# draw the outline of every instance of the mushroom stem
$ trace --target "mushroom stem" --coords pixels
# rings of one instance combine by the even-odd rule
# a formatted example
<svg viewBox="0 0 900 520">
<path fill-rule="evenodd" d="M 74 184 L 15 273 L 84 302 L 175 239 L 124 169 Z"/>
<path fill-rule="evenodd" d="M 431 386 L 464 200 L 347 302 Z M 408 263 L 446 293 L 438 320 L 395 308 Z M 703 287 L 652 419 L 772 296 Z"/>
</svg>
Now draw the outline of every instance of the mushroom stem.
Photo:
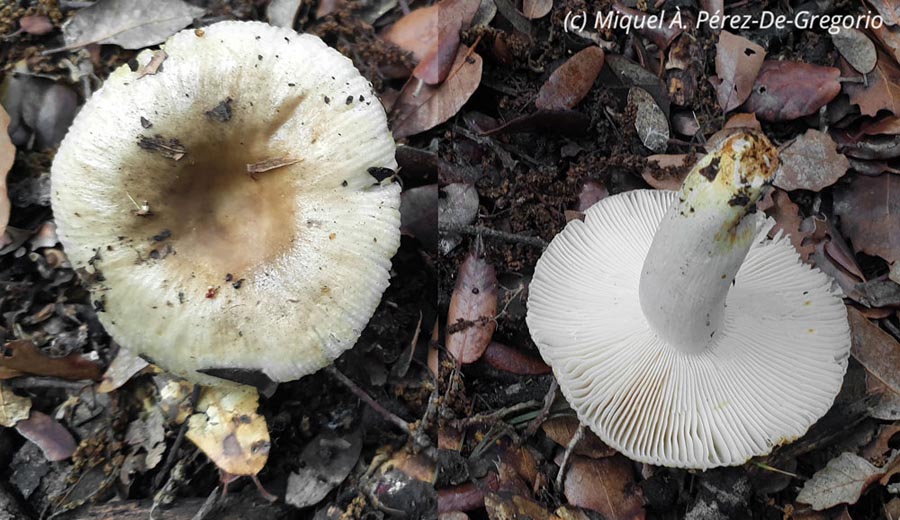
<svg viewBox="0 0 900 520">
<path fill-rule="evenodd" d="M 710 345 L 723 326 L 725 300 L 737 272 L 751 246 L 763 217 L 755 214 L 755 206 L 763 192 L 763 188 L 771 183 L 778 166 L 777 150 L 762 133 L 742 131 L 726 137 L 714 151 L 700 160 L 687 176 L 676 201 L 668 210 L 656 232 L 643 266 L 639 288 L 641 308 L 651 328 L 662 340 L 684 353 L 699 353 Z"/>
</svg>

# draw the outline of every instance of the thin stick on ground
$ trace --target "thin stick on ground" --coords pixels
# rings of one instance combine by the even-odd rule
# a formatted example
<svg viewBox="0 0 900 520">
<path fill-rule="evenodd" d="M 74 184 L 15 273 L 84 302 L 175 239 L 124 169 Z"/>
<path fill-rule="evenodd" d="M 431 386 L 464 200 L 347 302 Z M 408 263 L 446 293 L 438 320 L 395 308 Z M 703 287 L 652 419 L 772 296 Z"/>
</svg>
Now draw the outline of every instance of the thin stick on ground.
<svg viewBox="0 0 900 520">
<path fill-rule="evenodd" d="M 548 242 L 538 237 L 529 236 L 501 231 L 481 226 L 467 225 L 451 225 L 439 222 L 439 231 L 443 234 L 454 233 L 468 235 L 480 235 L 488 238 L 492 238 L 507 242 L 521 244 L 541 248 L 547 248 Z"/>
<path fill-rule="evenodd" d="M 556 488 L 562 491 L 568 462 L 577 445 L 583 438 L 585 434 L 585 425 L 579 424 L 578 428 L 566 448 L 556 479 Z"/>
<path fill-rule="evenodd" d="M 547 419 L 557 394 L 558 388 L 558 383 L 554 377 L 548 390 L 545 396 L 543 405 L 538 416 L 533 419 L 526 429 L 522 436 L 523 440 L 528 438 L 534 434 Z"/>
<path fill-rule="evenodd" d="M 412 435 L 412 431 L 408 422 L 385 408 L 381 404 L 376 401 L 345 375 L 332 366 L 330 366 L 325 370 L 345 386 L 355 395 L 388 421 L 397 426 L 409 435 Z"/>
</svg>

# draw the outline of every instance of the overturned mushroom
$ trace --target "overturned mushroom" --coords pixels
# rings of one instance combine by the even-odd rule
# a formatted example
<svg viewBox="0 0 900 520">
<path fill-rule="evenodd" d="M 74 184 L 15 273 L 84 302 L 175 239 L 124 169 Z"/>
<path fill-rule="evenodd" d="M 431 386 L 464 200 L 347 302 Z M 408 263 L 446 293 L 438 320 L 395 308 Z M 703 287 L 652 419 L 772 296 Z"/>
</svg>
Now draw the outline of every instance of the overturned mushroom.
<svg viewBox="0 0 900 520">
<path fill-rule="evenodd" d="M 223 378 L 260 386 L 301 377 L 324 366 L 355 343 L 375 309 L 389 281 L 390 260 L 399 245 L 399 185 L 376 180 L 372 173 L 395 169 L 395 146 L 372 88 L 347 59 L 315 37 L 257 22 L 224 22 L 174 35 L 157 51 L 138 54 L 136 71 L 126 66 L 117 69 L 81 110 L 60 148 L 52 168 L 52 201 L 60 238 L 72 262 L 91 291 L 101 321 L 118 343 L 176 374 L 204 384 L 222 383 Z"/>
<path fill-rule="evenodd" d="M 827 276 L 803 263 L 786 238 L 766 239 L 771 223 L 753 210 L 764 186 L 771 182 L 778 163 L 775 149 L 764 135 L 744 132 L 731 135 L 694 167 L 679 192 L 638 190 L 606 198 L 587 210 L 585 221 L 574 220 L 555 238 L 539 261 L 529 293 L 527 322 L 532 336 L 580 420 L 614 448 L 636 460 L 652 464 L 701 469 L 738 464 L 802 435 L 833 404 L 847 366 L 850 340 L 846 311 Z"/>
</svg>

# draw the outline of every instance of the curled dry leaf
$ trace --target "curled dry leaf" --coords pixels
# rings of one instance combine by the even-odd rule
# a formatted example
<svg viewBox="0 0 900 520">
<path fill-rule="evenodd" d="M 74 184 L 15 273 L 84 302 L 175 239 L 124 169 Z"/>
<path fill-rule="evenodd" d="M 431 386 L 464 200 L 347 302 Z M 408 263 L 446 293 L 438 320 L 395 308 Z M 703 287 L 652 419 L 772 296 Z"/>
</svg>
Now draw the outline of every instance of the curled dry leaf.
<svg viewBox="0 0 900 520">
<path fill-rule="evenodd" d="M 667 147 L 670 134 L 666 115 L 646 90 L 638 87 L 634 87 L 629 90 L 628 99 L 629 105 L 635 105 L 637 109 L 634 125 L 644 146 L 657 153 L 664 153 Z"/>
<path fill-rule="evenodd" d="M 523 6 L 522 11 L 526 18 L 533 19 L 538 19 L 547 15 L 553 7 L 553 0 L 523 0 Z"/>
<path fill-rule="evenodd" d="M 330 432 L 320 434 L 311 440 L 304 448 L 300 458 L 300 466 L 297 472 L 290 474 L 284 501 L 295 507 L 302 508 L 317 504 L 333 489 L 343 482 L 358 461 L 362 445 L 362 436 L 357 430 L 346 436 L 340 436 Z"/>
<path fill-rule="evenodd" d="M 101 377 L 101 370 L 100 366 L 76 353 L 63 357 L 54 358 L 46 355 L 30 341 L 24 340 L 15 340 L 4 344 L 3 349 L 3 355 L 0 359 L 0 366 L 35 375 L 57 377 L 71 381 L 84 380 L 100 381 Z"/>
<path fill-rule="evenodd" d="M 885 332 L 866 318 L 855 308 L 847 307 L 848 315 L 851 331 L 851 353 L 866 369 L 869 374 L 877 379 L 895 393 L 900 394 L 900 373 L 897 369 L 900 364 L 900 343 L 889 334 Z"/>
<path fill-rule="evenodd" d="M 498 285 L 494 268 L 475 249 L 466 258 L 460 267 L 455 287 L 451 297 L 447 323 L 446 348 L 459 364 L 473 363 L 479 359 L 489 344 L 497 325 L 495 320 L 498 297 Z"/>
<path fill-rule="evenodd" d="M 29 417 L 29 413 L 31 409 L 32 403 L 29 398 L 16 395 L 10 388 L 0 383 L 0 426 L 13 427 L 19 422 Z"/>
<path fill-rule="evenodd" d="M 639 488 L 636 484 L 631 462 L 620 454 L 600 459 L 595 459 L 579 456 L 575 456 L 570 459 L 564 483 L 564 494 L 570 504 L 599 512 L 605 518 L 613 520 L 640 519 L 645 517 L 642 495 Z"/>
<path fill-rule="evenodd" d="M 900 116 L 891 115 L 877 120 L 870 120 L 862 123 L 859 128 L 858 133 L 866 135 L 900 135 Z"/>
<path fill-rule="evenodd" d="M 535 101 L 536 108 L 547 110 L 563 110 L 573 108 L 585 97 L 592 87 L 604 64 L 605 59 L 604 52 L 599 46 L 589 46 L 571 57 L 554 71 L 542 86 Z"/>
<path fill-rule="evenodd" d="M 856 29 L 852 28 L 841 27 L 836 34 L 831 35 L 832 41 L 835 46 L 843 57 L 854 69 L 861 73 L 866 74 L 873 70 L 877 61 L 877 55 L 875 46 L 871 40 L 862 32 Z"/>
<path fill-rule="evenodd" d="M 443 0 L 437 4 L 439 22 L 437 26 L 437 38 L 431 41 L 431 45 L 413 71 L 413 77 L 417 78 L 429 85 L 437 85 L 443 82 L 454 68 L 454 58 L 457 54 L 460 42 L 460 31 L 468 28 L 480 4 L 480 0 Z"/>
<path fill-rule="evenodd" d="M 849 186 L 834 193 L 834 213 L 841 217 L 841 228 L 857 252 L 861 251 L 874 256 L 879 256 L 892 264 L 900 259 L 900 198 L 895 194 L 900 193 L 900 176 L 888 174 L 877 176 L 855 176 Z"/>
<path fill-rule="evenodd" d="M 2 237 L 4 234 L 9 220 L 10 212 L 10 203 L 7 190 L 6 178 L 14 162 L 16 150 L 9 137 L 8 129 L 10 121 L 10 117 L 2 106 L 0 106 L 0 242 L 3 242 Z"/>
<path fill-rule="evenodd" d="M 241 385 L 226 387 L 206 387 L 202 390 L 197 406 L 197 412 L 188 419 L 187 437 L 216 464 L 219 469 L 231 475 L 256 475 L 264 466 L 267 460 L 270 447 L 270 439 L 265 419 L 256 412 L 258 404 L 258 394 L 255 388 Z"/>
<path fill-rule="evenodd" d="M 717 80 L 715 86 L 719 104 L 724 112 L 728 112 L 740 106 L 750 96 L 754 83 L 766 56 L 766 52 L 764 48 L 745 38 L 734 35 L 724 30 L 719 33 L 719 38 L 716 48 L 716 57 L 715 61 Z"/>
<path fill-rule="evenodd" d="M 76 451 L 77 444 L 70 432 L 61 424 L 49 416 L 38 411 L 33 411 L 27 419 L 19 421 L 15 427 L 20 434 L 38 446 L 49 461 L 59 461 L 67 459 Z"/>
<path fill-rule="evenodd" d="M 665 113 L 669 114 L 670 103 L 667 85 L 657 76 L 624 56 L 613 54 L 606 54 L 605 62 L 615 78 L 606 85 L 609 89 L 630 92 L 631 87 L 639 87 L 650 93 L 657 104 Z M 623 93 L 623 98 L 627 94 Z"/>
<path fill-rule="evenodd" d="M 844 155 L 837 152 L 837 145 L 827 134 L 815 129 L 808 129 L 805 133 L 796 138 L 790 145 L 779 153 L 780 165 L 774 180 L 775 186 L 790 191 L 801 189 L 819 192 L 824 188 L 833 184 L 844 175 L 849 167 L 849 161 Z"/>
<path fill-rule="evenodd" d="M 538 358 L 523 353 L 517 349 L 505 345 L 497 342 L 491 342 L 486 349 L 482 357 L 485 362 L 496 369 L 516 374 L 525 375 L 540 375 L 550 373 L 550 367 Z"/>
<path fill-rule="evenodd" d="M 191 5 L 181 0 L 157 0 L 153 2 L 147 2 L 143 0 L 101 0 L 79 11 L 63 25 L 63 34 L 67 50 L 91 44 L 115 44 L 127 49 L 138 49 L 158 44 L 181 29 L 192 23 L 193 19 L 204 14 L 205 10 Z"/>
<path fill-rule="evenodd" d="M 885 474 L 885 468 L 877 468 L 865 459 L 853 453 L 845 452 L 829 461 L 826 467 L 814 474 L 804 485 L 797 497 L 798 502 L 809 504 L 816 510 L 823 510 L 842 503 L 853 504 L 857 502 L 864 491 Z M 886 466 L 897 457 L 897 451 L 888 460 Z"/>
<path fill-rule="evenodd" d="M 765 60 L 753 86 L 751 94 L 743 106 L 744 110 L 755 113 L 759 119 L 772 122 L 796 119 L 813 113 L 836 97 L 841 92 L 841 84 L 838 80 L 842 71 L 833 67 L 824 67 L 800 62 Z"/>
<path fill-rule="evenodd" d="M 444 122 L 455 115 L 479 86 L 482 73 L 482 58 L 476 53 L 470 53 L 466 45 L 460 45 L 455 59 L 446 80 L 438 86 L 429 86 L 416 79 L 412 79 L 406 83 L 392 109 L 393 132 L 395 139 L 417 134 Z"/>
</svg>

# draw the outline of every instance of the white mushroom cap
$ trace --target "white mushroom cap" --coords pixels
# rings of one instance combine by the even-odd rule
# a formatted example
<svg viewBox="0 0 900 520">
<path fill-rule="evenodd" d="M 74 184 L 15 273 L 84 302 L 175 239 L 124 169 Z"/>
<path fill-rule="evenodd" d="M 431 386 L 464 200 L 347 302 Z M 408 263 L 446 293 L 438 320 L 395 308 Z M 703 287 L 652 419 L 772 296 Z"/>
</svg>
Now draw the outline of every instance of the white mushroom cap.
<svg viewBox="0 0 900 520">
<path fill-rule="evenodd" d="M 768 453 L 773 447 L 800 437 L 832 405 L 846 371 L 850 340 L 845 308 L 827 275 L 802 263 L 787 238 L 766 239 L 771 222 L 760 227 L 726 297 L 722 326 L 706 348 L 692 353 L 674 348 L 653 331 L 643 311 L 638 294 L 643 268 L 658 226 L 678 199 L 678 192 L 639 190 L 608 197 L 587 210 L 584 221 L 572 221 L 552 242 L 539 261 L 529 291 L 527 323 L 542 356 L 551 365 L 561 390 L 583 424 L 589 426 L 603 441 L 632 459 L 651 464 L 699 469 L 740 464 L 751 457 Z"/>
<path fill-rule="evenodd" d="M 390 259 L 399 247 L 399 184 L 379 184 L 370 172 L 396 169 L 395 148 L 382 107 L 369 84 L 347 59 L 315 37 L 257 22 L 221 22 L 201 29 L 178 32 L 162 46 L 167 56 L 155 75 L 119 67 L 83 107 L 58 152 L 52 168 L 52 202 L 60 239 L 71 261 L 89 286 L 102 323 L 119 343 L 168 370 L 201 383 L 222 383 L 217 376 L 236 370 L 276 381 L 293 380 L 323 367 L 355 343 L 389 284 Z M 145 68 L 155 53 L 145 50 L 136 59 Z"/>
</svg>

